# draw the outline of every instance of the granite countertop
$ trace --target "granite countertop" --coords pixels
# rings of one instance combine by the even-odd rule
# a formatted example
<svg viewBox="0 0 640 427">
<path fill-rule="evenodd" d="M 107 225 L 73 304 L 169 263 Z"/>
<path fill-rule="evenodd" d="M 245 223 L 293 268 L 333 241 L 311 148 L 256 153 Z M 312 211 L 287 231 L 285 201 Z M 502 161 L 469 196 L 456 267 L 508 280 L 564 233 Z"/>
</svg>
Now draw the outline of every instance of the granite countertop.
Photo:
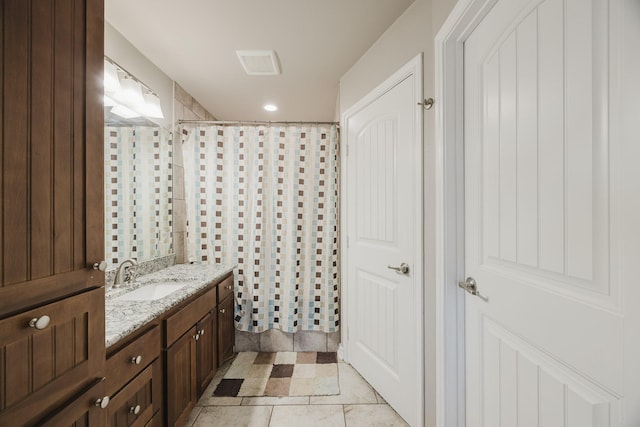
<svg viewBox="0 0 640 427">
<path fill-rule="evenodd" d="M 106 289 L 105 309 L 106 313 L 105 322 L 105 339 L 107 348 L 129 335 L 142 326 L 196 293 L 203 288 L 233 271 L 236 265 L 182 264 L 178 264 L 156 272 L 136 278 L 134 282 L 119 288 L 110 288 Z M 133 301 L 117 300 L 116 298 L 126 293 L 147 285 L 162 282 L 189 283 L 183 288 L 170 294 L 163 298 L 151 301 Z"/>
</svg>

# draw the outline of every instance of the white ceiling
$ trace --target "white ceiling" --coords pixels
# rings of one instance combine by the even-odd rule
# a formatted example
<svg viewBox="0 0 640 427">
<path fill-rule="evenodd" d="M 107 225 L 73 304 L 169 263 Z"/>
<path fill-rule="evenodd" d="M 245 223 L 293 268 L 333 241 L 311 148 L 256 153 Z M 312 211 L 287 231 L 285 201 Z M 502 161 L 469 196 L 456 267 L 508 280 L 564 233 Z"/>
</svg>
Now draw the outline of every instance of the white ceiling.
<svg viewBox="0 0 640 427">
<path fill-rule="evenodd" d="M 385 30 L 403 13 L 414 0 L 105 0 L 106 19 L 148 58 L 195 97 L 201 104 L 220 120 L 251 120 L 334 121 L 339 79 L 366 51 Z M 235 50 L 261 50 L 274 49 L 279 57 L 282 73 L 278 76 L 246 76 L 236 55 Z M 261 108 L 265 103 L 275 103 L 280 109 L 270 114 Z"/>
</svg>

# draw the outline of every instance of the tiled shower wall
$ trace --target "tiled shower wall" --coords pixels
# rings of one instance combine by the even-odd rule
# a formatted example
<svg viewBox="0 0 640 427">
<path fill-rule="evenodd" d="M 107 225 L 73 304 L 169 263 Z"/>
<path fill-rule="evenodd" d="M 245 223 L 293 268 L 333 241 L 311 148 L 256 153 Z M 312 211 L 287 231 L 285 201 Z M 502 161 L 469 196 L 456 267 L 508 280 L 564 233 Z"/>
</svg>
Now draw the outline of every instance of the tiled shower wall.
<svg viewBox="0 0 640 427">
<path fill-rule="evenodd" d="M 186 208 L 184 178 L 184 167 L 182 145 L 179 137 L 175 137 L 173 147 L 174 151 L 173 156 L 174 162 L 173 166 L 174 176 L 173 207 L 173 246 L 176 257 L 176 263 L 184 263 L 186 259 L 185 253 L 186 247 Z M 175 87 L 174 108 L 174 113 L 175 117 L 174 136 L 179 135 L 178 128 L 178 120 L 216 120 L 214 116 L 210 113 L 196 100 L 178 84 L 174 83 Z"/>
</svg>

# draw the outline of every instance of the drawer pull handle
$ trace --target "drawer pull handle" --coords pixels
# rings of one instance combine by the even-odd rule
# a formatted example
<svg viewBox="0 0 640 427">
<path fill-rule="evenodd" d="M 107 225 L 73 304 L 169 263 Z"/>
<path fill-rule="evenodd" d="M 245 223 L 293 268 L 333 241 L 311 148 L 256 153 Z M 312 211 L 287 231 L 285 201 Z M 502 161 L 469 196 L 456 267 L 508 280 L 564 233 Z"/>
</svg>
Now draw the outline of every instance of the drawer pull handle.
<svg viewBox="0 0 640 427">
<path fill-rule="evenodd" d="M 224 309 L 220 309 L 219 312 L 223 314 L 227 311 L 223 308 Z"/>
<path fill-rule="evenodd" d="M 139 414 L 141 410 L 141 406 L 139 405 L 134 406 L 136 407 L 131 407 L 130 409 L 130 413 L 135 414 L 133 415 L 137 415 Z"/>
<path fill-rule="evenodd" d="M 109 396 L 105 396 L 105 397 L 97 399 L 95 403 L 95 406 L 99 407 L 102 409 L 106 409 L 109 404 L 110 400 Z"/>
<path fill-rule="evenodd" d="M 34 318 L 30 320 L 29 325 L 29 327 L 39 330 L 43 330 L 44 329 L 49 325 L 50 321 L 50 317 L 46 315 L 45 315 L 38 318 Z"/>
<path fill-rule="evenodd" d="M 132 364 L 136 364 L 137 365 L 141 364 L 142 360 L 142 356 L 141 355 L 137 355 L 139 356 L 132 357 L 131 362 Z"/>
</svg>

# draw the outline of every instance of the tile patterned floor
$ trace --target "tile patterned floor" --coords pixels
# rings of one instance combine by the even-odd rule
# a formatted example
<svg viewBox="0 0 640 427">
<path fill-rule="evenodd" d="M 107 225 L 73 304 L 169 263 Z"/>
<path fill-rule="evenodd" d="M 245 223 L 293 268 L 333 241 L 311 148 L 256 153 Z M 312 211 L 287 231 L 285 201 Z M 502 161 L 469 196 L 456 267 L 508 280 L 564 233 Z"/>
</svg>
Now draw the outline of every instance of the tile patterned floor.
<svg viewBox="0 0 640 427">
<path fill-rule="evenodd" d="M 219 370 L 184 427 L 212 427 L 216 426 L 235 427 L 391 427 L 408 426 L 402 419 L 366 381 L 349 365 L 349 364 L 338 362 L 340 394 L 332 396 L 258 397 L 213 397 L 213 392 L 232 363 L 228 363 Z"/>
</svg>

